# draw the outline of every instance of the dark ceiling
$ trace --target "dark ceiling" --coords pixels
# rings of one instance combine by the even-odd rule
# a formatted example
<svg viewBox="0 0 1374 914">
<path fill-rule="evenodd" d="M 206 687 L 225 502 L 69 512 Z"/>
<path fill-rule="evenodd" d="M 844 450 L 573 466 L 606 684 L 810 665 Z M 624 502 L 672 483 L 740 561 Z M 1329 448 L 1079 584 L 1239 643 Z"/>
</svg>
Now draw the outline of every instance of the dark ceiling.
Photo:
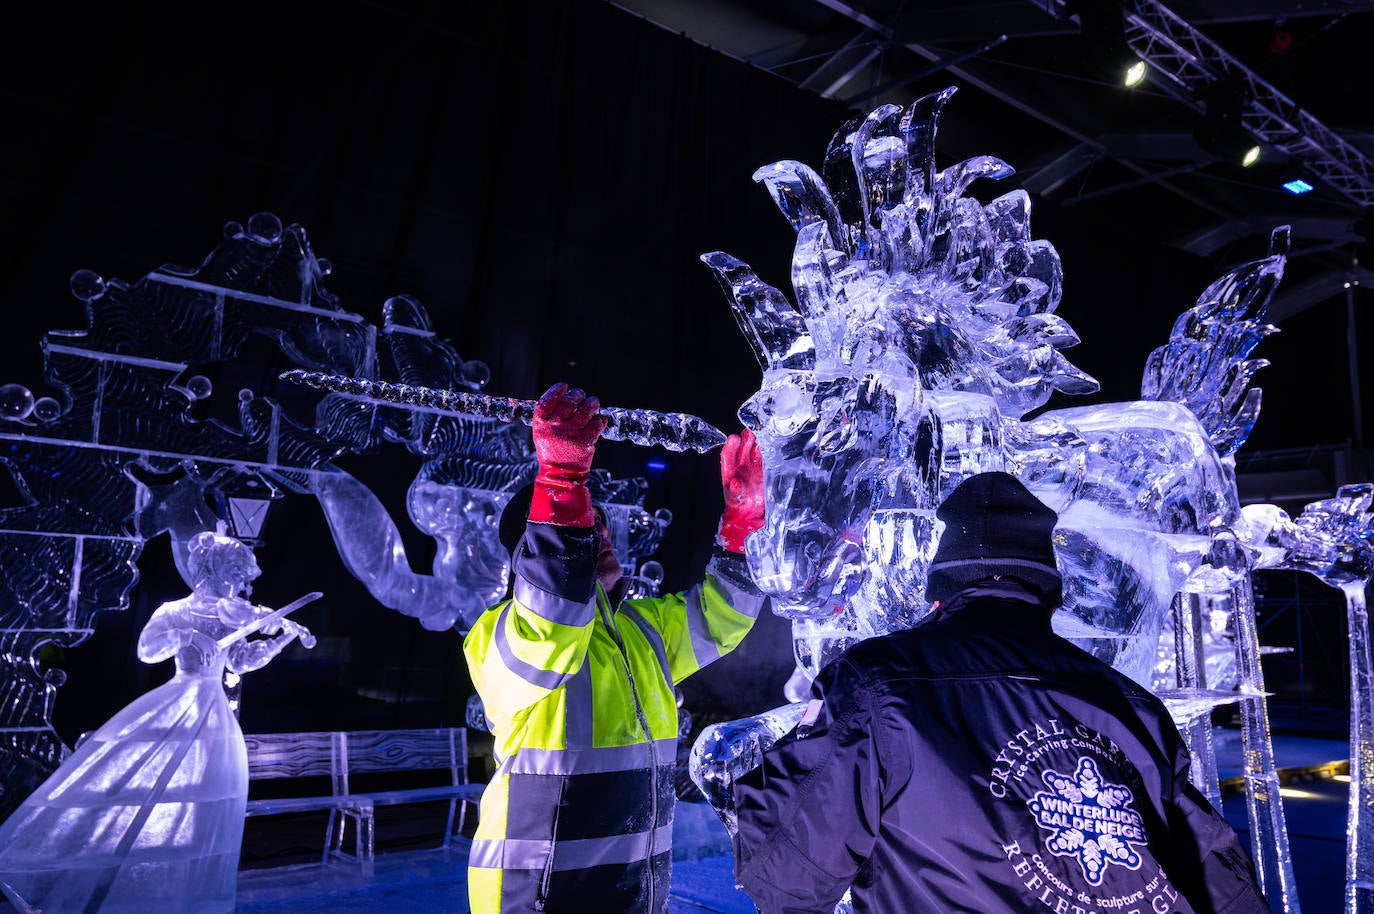
<svg viewBox="0 0 1374 914">
<path fill-rule="evenodd" d="M 612 4 L 861 113 L 885 103 L 903 104 L 950 84 L 961 88 L 942 123 L 941 147 L 949 157 L 993 153 L 1017 168 L 1016 182 L 1036 196 L 1103 224 L 1131 222 L 1158 227 L 1159 240 L 1189 254 L 1223 263 L 1258 256 L 1274 226 L 1290 225 L 1293 239 L 1287 278 L 1269 313 L 1275 322 L 1345 294 L 1346 284 L 1374 279 L 1359 259 L 1374 266 L 1367 218 L 1374 200 L 1374 111 L 1368 97 L 1374 4 L 1333 0 L 1189 0 L 1175 3 L 1038 0 L 923 2 L 876 0 L 615 0 Z M 1122 53 L 1147 62 L 1146 80 L 1131 89 L 1122 84 Z M 1242 168 L 1230 134 L 1261 146 L 1260 161 Z M 1281 185 L 1304 178 L 1314 189 L 1296 196 Z"/>
<path fill-rule="evenodd" d="M 0 342 L 9 381 L 41 378 L 39 334 L 83 320 L 65 280 L 79 267 L 130 280 L 161 263 L 197 264 L 226 222 L 264 209 L 307 228 L 346 307 L 373 316 L 391 294 L 414 294 L 462 354 L 491 364 L 494 391 L 536 397 L 552 380 L 573 379 L 611 403 L 692 412 L 724 428 L 758 382 L 757 369 L 700 254 L 721 249 L 751 263 L 765 280 L 785 288 L 792 233 L 751 173 L 784 157 L 817 164 L 846 115 L 958 86 L 941 122 L 937 151 L 944 165 L 972 155 L 994 154 L 1018 169 L 1012 178 L 971 189 L 989 197 L 1020 186 L 1032 192 L 1035 234 L 1058 247 L 1066 271 L 1063 315 L 1083 340 L 1071 361 L 1102 382 L 1102 401 L 1138 397 L 1141 365 L 1207 283 L 1232 265 L 1262 256 L 1275 226 L 1292 226 L 1292 253 L 1268 317 L 1283 331 L 1262 341 L 1264 413 L 1238 461 L 1263 452 L 1355 448 L 1346 465 L 1283 493 L 1300 500 L 1330 494 L 1334 483 L 1374 478 L 1364 456 L 1364 428 L 1374 428 L 1374 365 L 1359 366 L 1368 300 L 1368 217 L 1374 110 L 1367 97 L 1374 3 L 1304 0 L 1130 2 L 838 0 L 348 0 L 331 8 L 327 38 L 313 7 L 249 0 L 206 30 L 162 0 L 69 13 L 63 6 L 34 7 L 33 40 L 0 62 L 7 143 L 0 146 L 0 296 L 10 313 L 9 333 Z M 1216 86 L 1231 88 L 1231 115 L 1264 140 L 1262 159 L 1251 169 L 1207 150 L 1196 135 Z M 1124 43 L 1150 62 L 1145 83 L 1125 89 L 1109 52 Z M 651 384 L 608 353 L 654 353 Z M 1300 176 L 1315 188 L 1297 197 L 1280 185 Z M 712 384 L 700 384 L 700 365 L 712 365 Z"/>
</svg>

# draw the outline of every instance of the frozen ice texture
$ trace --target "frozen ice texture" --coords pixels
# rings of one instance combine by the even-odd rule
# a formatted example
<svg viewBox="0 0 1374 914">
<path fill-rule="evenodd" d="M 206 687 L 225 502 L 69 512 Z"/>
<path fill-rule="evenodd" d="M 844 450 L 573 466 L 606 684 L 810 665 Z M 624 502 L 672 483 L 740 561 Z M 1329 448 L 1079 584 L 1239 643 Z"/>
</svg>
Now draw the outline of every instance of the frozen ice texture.
<svg viewBox="0 0 1374 914">
<path fill-rule="evenodd" d="M 320 504 L 344 564 L 380 604 L 417 619 L 425 629 L 440 631 L 455 627 L 462 631 L 505 590 L 510 560 L 495 530 L 501 512 L 512 493 L 533 477 L 535 462 L 529 435 L 521 426 L 497 418 L 447 415 L 390 404 L 362 405 L 377 417 L 382 442 L 399 443 L 422 461 L 407 491 L 406 508 L 411 524 L 435 540 L 434 557 L 428 569 L 413 569 L 399 527 L 373 491 L 335 465 L 311 475 L 309 485 Z M 480 361 L 466 360 L 433 330 L 427 310 L 412 296 L 388 298 L 383 307 L 384 320 L 378 337 L 378 373 L 398 385 L 432 384 L 477 395 L 490 378 L 490 369 Z M 361 405 L 333 393 L 322 400 L 346 411 Z"/>
<path fill-rule="evenodd" d="M 450 389 L 336 376 L 293 369 L 282 373 L 282 381 L 335 392 L 367 402 L 378 404 L 405 404 L 435 414 L 533 423 L 536 401 L 487 395 Z M 644 446 L 662 446 L 671 451 L 691 450 L 705 452 L 724 444 L 724 433 L 697 417 L 684 414 L 601 406 L 600 413 L 608 422 L 600 437 L 613 441 L 627 441 Z"/>
<path fill-rule="evenodd" d="M 138 640 L 138 658 L 149 664 L 174 659 L 173 679 L 136 699 L 87 737 L 0 827 L 0 891 L 21 910 L 129 912 L 165 911 L 219 914 L 233 909 L 248 782 L 246 746 L 223 682 L 226 669 L 239 675 L 262 668 L 294 640 L 309 648 L 315 643 L 309 629 L 291 618 L 266 619 L 274 612 L 247 599 L 259 570 L 251 549 L 234 538 L 207 531 L 191 538 L 187 561 L 194 588 L 190 596 L 161 605 L 151 616 Z"/>
<path fill-rule="evenodd" d="M 183 578 L 189 541 L 225 521 L 243 542 L 254 547 L 274 500 L 304 491 L 303 478 L 339 455 L 370 447 L 366 423 L 329 420 L 327 428 L 269 395 L 258 363 L 270 353 L 314 369 L 365 371 L 375 362 L 374 329 L 358 315 L 343 310 L 321 284 L 329 265 L 315 257 L 302 229 L 258 213 L 244 226 L 231 222 L 220 245 L 196 268 L 165 265 L 130 283 L 78 269 L 71 277 L 71 292 L 85 305 L 85 328 L 53 331 L 41 338 L 46 383 L 52 394 L 9 384 L 10 409 L 0 428 L 6 451 L 5 470 L 18 496 L 0 511 L 0 637 L 5 642 L 0 658 L 0 815 L 8 812 L 46 777 L 69 751 L 50 726 L 51 709 L 64 674 L 38 659 L 46 644 L 70 648 L 94 633 L 96 612 L 126 608 L 144 542 L 166 531 Z"/>
<path fill-rule="evenodd" d="M 953 88 L 900 108 L 888 104 L 847 123 L 833 136 L 819 172 L 797 161 L 776 162 L 755 172 L 796 232 L 790 277 L 796 303 L 724 251 L 704 254 L 762 368 L 761 388 L 740 407 L 740 419 L 756 433 L 764 459 L 766 524 L 748 540 L 749 570 L 778 613 L 792 621 L 797 666 L 809 677 L 856 640 L 912 626 L 930 611 L 923 595 L 926 571 L 941 532 L 934 510 L 955 485 L 976 472 L 1012 472 L 1059 514 L 1055 548 L 1066 587 L 1055 630 L 1146 686 L 1155 686 L 1160 663 L 1172 663 L 1174 596 L 1189 586 L 1201 593 L 1218 586 L 1227 599 L 1248 588 L 1248 564 L 1232 577 L 1213 564 L 1218 541 L 1242 520 L 1231 454 L 1244 443 L 1259 411 L 1259 392 L 1249 384 L 1264 362 L 1248 358 L 1255 345 L 1273 330 L 1262 317 L 1285 265 L 1287 230 L 1275 232 L 1268 257 L 1241 265 L 1213 282 L 1177 321 L 1168 341 L 1148 357 L 1140 400 L 1045 410 L 1053 394 L 1092 394 L 1098 385 L 1062 355 L 1080 340 L 1058 310 L 1064 278 L 1054 246 L 1031 235 L 1029 196 L 1017 189 L 984 203 L 965 193 L 977 179 L 1006 179 L 1013 169 L 995 157 L 979 156 L 936 170 L 934 137 Z M 753 756 L 750 734 L 771 729 L 765 718 L 720 731 L 694 757 L 698 784 L 722 784 Z M 1263 708 L 1257 663 L 1238 674 L 1245 688 L 1224 698 L 1169 680 L 1178 713 L 1251 696 Z M 1255 831 L 1285 847 L 1280 818 Z M 715 790 L 722 817 L 729 822 L 728 791 Z M 1267 745 L 1267 728 L 1258 725 L 1249 732 Z"/>
<path fill-rule="evenodd" d="M 692 747 L 690 769 L 694 782 L 714 808 L 721 811 L 724 824 L 732 837 L 738 832 L 733 800 L 733 780 L 756 767 L 762 762 L 762 754 L 798 724 L 806 707 L 805 703 L 798 702 L 783 706 L 757 716 L 708 726 L 701 733 Z"/>
<path fill-rule="evenodd" d="M 821 175 L 795 160 L 776 163 L 755 172 L 798 233 L 791 271 L 796 304 L 725 252 L 705 254 L 764 370 L 761 388 L 740 408 L 740 418 L 756 432 L 765 456 L 768 520 L 749 542 L 750 570 L 779 613 L 798 622 L 798 659 L 810 674 L 855 638 L 908 626 L 925 614 L 923 568 L 939 536 L 932 511 L 958 482 L 977 471 L 1009 470 L 1061 514 L 1059 542 L 1067 592 L 1059 629 L 1147 685 L 1172 597 L 1207 551 L 1212 530 L 1235 523 L 1240 512 L 1228 455 L 1244 441 L 1258 411 L 1258 392 L 1247 383 L 1263 362 L 1246 356 L 1272 328 L 1260 321 L 1284 261 L 1281 236 L 1271 257 L 1237 268 L 1211 285 L 1178 321 L 1169 342 L 1149 357 L 1142 400 L 1029 413 L 1046 405 L 1052 393 L 1091 394 L 1098 385 L 1061 355 L 1079 339 L 1059 314 L 1062 272 L 1051 243 L 1030 237 L 1029 196 L 1016 189 L 985 204 L 963 194 L 975 179 L 1009 177 L 1011 166 L 985 155 L 936 171 L 933 142 L 939 116 L 953 89 L 900 109 L 887 105 L 845 125 L 830 143 Z M 901 565 L 878 561 L 901 542 Z"/>
<path fill-rule="evenodd" d="M 1303 571 L 1340 590 L 1346 601 L 1349 638 L 1350 709 L 1350 794 L 1347 806 L 1346 914 L 1369 914 L 1374 911 L 1374 800 L 1374 651 L 1371 647 L 1366 591 L 1374 570 L 1374 484 L 1362 483 L 1341 486 L 1333 497 L 1308 504 L 1295 520 L 1273 505 L 1246 505 L 1242 529 L 1259 567 Z"/>
<path fill-rule="evenodd" d="M 505 585 L 507 560 L 493 520 L 511 490 L 534 474 L 534 457 L 527 430 L 511 423 L 437 417 L 399 406 L 381 408 L 280 385 L 274 374 L 281 367 L 479 389 L 491 373 L 482 362 L 463 359 L 433 331 L 422 305 L 401 295 L 387 302 L 382 327 L 343 307 L 324 284 L 331 266 L 315 255 L 303 228 L 258 212 L 246 224 L 228 223 L 221 243 L 196 267 L 164 265 L 130 283 L 77 269 L 70 290 L 85 305 L 85 328 L 50 331 L 41 341 L 48 392 L 13 382 L 0 387 L 0 436 L 12 496 L 0 516 L 0 817 L 7 813 L 51 773 L 69 751 L 51 727 L 52 706 L 66 674 L 40 660 L 46 644 L 70 648 L 92 635 L 98 611 L 126 608 L 144 543 L 166 531 L 182 578 L 189 541 L 224 522 L 242 542 L 257 549 L 275 504 L 284 498 L 316 498 L 333 526 L 340 555 L 381 603 L 409 612 L 430 628 L 456 626 Z M 336 458 L 399 446 L 412 451 L 421 461 L 403 520 L 388 517 L 376 496 L 337 466 Z M 399 523 L 413 523 L 436 540 L 436 562 L 415 571 L 400 546 Z"/>
</svg>

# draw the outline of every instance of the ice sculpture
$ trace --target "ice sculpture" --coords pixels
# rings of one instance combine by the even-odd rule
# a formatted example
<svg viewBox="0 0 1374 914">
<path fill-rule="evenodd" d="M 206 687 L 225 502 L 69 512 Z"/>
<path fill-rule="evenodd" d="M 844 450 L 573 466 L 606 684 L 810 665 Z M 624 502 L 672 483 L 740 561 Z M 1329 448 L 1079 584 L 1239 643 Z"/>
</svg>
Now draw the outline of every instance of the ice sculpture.
<svg viewBox="0 0 1374 914">
<path fill-rule="evenodd" d="M 841 127 L 828 147 L 820 173 L 797 161 L 780 161 L 755 172 L 797 234 L 790 273 L 797 306 L 740 260 L 721 252 L 705 254 L 763 368 L 762 386 L 740 409 L 740 419 L 756 432 L 764 458 L 768 523 L 748 541 L 751 573 L 778 613 L 792 620 L 798 666 L 809 676 L 857 639 L 910 626 L 927 613 L 923 582 L 940 533 L 933 510 L 952 488 L 972 473 L 1010 471 L 1061 515 L 1055 538 L 1066 591 L 1055 629 L 1143 684 L 1151 685 L 1162 635 L 1179 591 L 1235 584 L 1208 561 L 1240 517 L 1231 453 L 1243 443 L 1258 414 L 1259 394 L 1248 383 L 1264 362 L 1247 356 L 1271 328 L 1262 313 L 1282 273 L 1288 232 L 1276 231 L 1269 257 L 1234 269 L 1207 288 L 1148 360 L 1142 400 L 1039 412 L 1054 391 L 1085 395 L 1098 386 L 1060 354 L 1079 340 L 1057 310 L 1063 279 L 1057 252 L 1030 233 L 1028 194 L 1017 189 L 984 204 L 964 193 L 976 178 L 1006 178 L 1013 170 L 995 157 L 979 156 L 936 171 L 934 139 L 949 88 L 903 109 L 886 105 Z M 758 755 L 749 745 L 776 731 L 788 708 L 701 734 L 694 749 L 693 778 L 709 796 L 730 797 L 724 785 Z M 1255 834 L 1274 841 L 1267 888 L 1285 911 L 1297 910 L 1280 805 L 1257 806 Z M 1264 717 L 1246 732 L 1248 755 L 1269 767 L 1252 775 L 1274 779 Z M 1263 708 L 1256 649 L 1246 685 Z"/>
<path fill-rule="evenodd" d="M 463 360 L 432 331 L 421 304 L 403 295 L 388 302 L 383 328 L 344 308 L 324 286 L 331 265 L 315 255 L 303 228 L 259 212 L 243 224 L 227 223 L 223 241 L 196 267 L 165 265 L 130 283 L 80 269 L 70 277 L 72 294 L 86 305 L 86 328 L 51 331 L 41 340 L 49 395 L 15 383 L 0 386 L 0 460 L 12 485 L 0 522 L 0 817 L 40 784 L 68 752 L 50 724 L 53 702 L 66 675 L 39 660 L 45 645 L 74 646 L 89 637 L 101 610 L 126 608 L 144 543 L 165 530 L 184 579 L 186 544 L 223 521 L 240 541 L 255 547 L 275 501 L 288 497 L 316 497 L 333 521 L 347 505 L 368 522 L 334 529 L 344 563 L 385 603 L 416 615 L 428 626 L 461 625 L 462 614 L 505 583 L 497 529 L 485 520 L 499 509 L 505 487 L 533 469 L 533 452 L 519 424 L 438 420 L 403 405 L 383 407 L 279 384 L 277 374 L 286 366 L 335 374 L 480 386 L 489 372 L 482 362 Z M 369 491 L 334 464 L 336 457 L 400 445 L 420 456 L 423 463 L 409 494 L 411 520 L 437 540 L 435 568 L 414 572 L 399 547 L 396 525 Z"/>
<path fill-rule="evenodd" d="M 0 827 L 0 891 L 21 910 L 217 914 L 233 910 L 248 783 L 247 754 L 243 736 L 222 684 L 225 669 L 240 674 L 261 669 L 295 639 L 308 649 L 315 643 L 309 629 L 284 615 L 320 595 L 313 593 L 278 611 L 250 603 L 251 582 L 260 572 L 250 548 L 232 537 L 204 531 L 190 540 L 186 562 L 193 587 L 191 595 L 158 607 L 138 638 L 138 655 L 145 663 L 176 662 L 172 679 L 135 700 L 84 740 Z"/>
<path fill-rule="evenodd" d="M 315 255 L 304 229 L 259 212 L 245 223 L 226 223 L 223 241 L 196 267 L 165 265 L 130 283 L 80 269 L 70 277 L 72 294 L 86 305 L 86 329 L 52 331 L 41 341 L 50 396 L 13 382 L 0 387 L 0 460 L 13 487 L 0 520 L 0 817 L 8 815 L 70 752 L 51 726 L 52 709 L 66 673 L 40 660 L 45 645 L 74 646 L 91 637 L 98 611 L 126 608 L 144 543 L 165 530 L 183 578 L 190 581 L 183 557 L 192 538 L 225 522 L 243 543 L 256 547 L 274 501 L 291 496 L 318 499 L 344 564 L 380 603 L 415 617 L 428 629 L 465 628 L 468 620 L 504 592 L 508 563 L 494 522 L 510 492 L 534 475 L 534 453 L 523 424 L 492 419 L 444 416 L 406 404 L 366 403 L 340 395 L 320 396 L 277 380 L 281 367 L 478 392 L 491 374 L 484 362 L 464 359 L 434 331 L 422 304 L 406 295 L 387 301 L 381 328 L 343 307 L 323 285 L 331 265 Z M 433 566 L 421 572 L 411 568 L 396 523 L 373 492 L 335 463 L 336 457 L 398 446 L 420 457 L 421 466 L 407 493 L 408 520 L 437 541 Z M 670 517 L 643 510 L 643 483 L 605 478 L 618 551 L 636 589 L 657 589 L 663 570 L 638 563 L 658 546 Z"/>
<path fill-rule="evenodd" d="M 1348 802 L 1346 896 L 1346 914 L 1371 914 L 1374 910 L 1374 657 L 1372 653 L 1365 591 L 1374 573 L 1374 483 L 1341 486 L 1333 498 L 1308 504 L 1295 520 L 1273 505 L 1253 505 L 1243 508 L 1247 543 L 1255 552 L 1256 567 L 1305 571 L 1343 592 L 1347 607 L 1350 673 L 1350 793 Z"/>
<path fill-rule="evenodd" d="M 407 493 L 407 511 L 413 524 L 437 541 L 431 574 L 416 573 L 411 567 L 399 529 L 375 493 L 354 477 L 334 466 L 312 474 L 308 484 L 320 502 L 342 560 L 380 604 L 417 618 L 423 627 L 439 632 L 456 626 L 462 631 L 504 592 L 510 561 L 496 534 L 496 523 L 509 496 L 532 478 L 537 467 L 528 433 L 517 423 L 489 417 L 448 414 L 337 395 L 331 397 L 376 411 L 385 440 L 399 442 L 423 461 Z M 394 296 L 383 305 L 384 324 L 380 335 L 383 369 L 405 385 L 429 384 L 476 393 L 488 382 L 491 373 L 483 362 L 463 360 L 449 344 L 438 338 L 422 305 L 410 296 Z"/>
<path fill-rule="evenodd" d="M 368 402 L 405 404 L 444 415 L 488 418 L 532 424 L 537 401 L 408 384 L 398 384 L 291 369 L 281 375 L 282 380 L 324 390 L 340 392 Z M 679 413 L 666 413 L 649 410 L 602 407 L 599 412 L 608 421 L 600 437 L 612 441 L 628 441 L 643 446 L 662 446 L 671 451 L 691 450 L 705 452 L 722 445 L 727 438 L 723 432 L 696 416 Z"/>
</svg>

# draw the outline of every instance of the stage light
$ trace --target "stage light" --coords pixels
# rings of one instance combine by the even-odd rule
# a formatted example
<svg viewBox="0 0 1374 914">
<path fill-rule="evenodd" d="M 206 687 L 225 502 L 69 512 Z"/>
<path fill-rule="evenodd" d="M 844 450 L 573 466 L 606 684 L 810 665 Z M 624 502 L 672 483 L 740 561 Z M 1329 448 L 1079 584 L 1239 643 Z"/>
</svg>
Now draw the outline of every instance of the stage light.
<svg viewBox="0 0 1374 914">
<path fill-rule="evenodd" d="M 1146 78 L 1147 66 L 1130 47 L 1125 38 L 1125 24 L 1121 9 L 1111 0 L 1073 0 L 1069 5 L 1078 21 L 1084 57 L 1095 69 L 1113 79 L 1121 80 L 1126 88 L 1137 86 Z"/>
<path fill-rule="evenodd" d="M 1295 195 L 1306 193 L 1314 189 L 1313 185 L 1302 179 L 1295 179 L 1283 183 L 1284 189 Z"/>
<path fill-rule="evenodd" d="M 1244 167 L 1252 167 L 1261 156 L 1261 148 L 1243 124 L 1243 116 L 1247 95 L 1243 86 L 1230 79 L 1221 79 L 1211 84 L 1201 91 L 1198 98 L 1202 108 L 1202 114 L 1194 128 L 1193 135 L 1199 146 L 1218 160 L 1238 164 Z"/>
</svg>

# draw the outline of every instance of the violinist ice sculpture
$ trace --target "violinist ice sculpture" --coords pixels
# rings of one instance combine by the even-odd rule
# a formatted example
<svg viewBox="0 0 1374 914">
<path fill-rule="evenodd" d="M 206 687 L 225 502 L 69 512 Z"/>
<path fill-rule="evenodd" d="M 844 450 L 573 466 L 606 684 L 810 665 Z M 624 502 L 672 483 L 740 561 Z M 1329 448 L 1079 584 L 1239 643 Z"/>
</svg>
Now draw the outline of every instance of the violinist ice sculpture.
<svg viewBox="0 0 1374 914">
<path fill-rule="evenodd" d="M 984 204 L 964 193 L 977 178 L 1007 178 L 1013 169 L 993 156 L 979 156 L 936 171 L 934 139 L 949 88 L 902 108 L 886 105 L 841 127 L 828 147 L 820 173 L 797 161 L 776 162 L 755 172 L 797 234 L 790 273 L 797 306 L 738 259 L 720 251 L 705 255 L 763 369 L 762 385 L 740 408 L 741 421 L 756 432 L 763 454 L 768 520 L 747 544 L 751 573 L 777 613 L 791 620 L 798 666 L 809 677 L 856 640 L 911 626 L 925 616 L 924 577 L 940 535 L 933 509 L 961 480 L 979 471 L 1011 471 L 1060 515 L 1056 544 L 1066 601 L 1055 617 L 1055 629 L 1146 686 L 1152 685 L 1159 644 L 1176 593 L 1209 564 L 1215 537 L 1241 521 L 1232 458 L 1258 417 L 1259 393 L 1248 382 L 1265 363 L 1247 356 L 1271 328 L 1261 318 L 1283 270 L 1288 233 L 1276 231 L 1269 257 L 1237 267 L 1207 288 L 1148 362 L 1141 400 L 1040 412 L 1053 393 L 1090 394 L 1098 385 L 1060 354 L 1079 340 L 1057 310 L 1063 285 L 1059 258 L 1050 242 L 1030 236 L 1030 197 L 1018 189 Z M 693 748 L 693 778 L 729 824 L 730 781 L 785 731 L 791 707 L 704 731 Z M 1262 856 L 1275 910 L 1297 911 L 1281 806 L 1273 799 L 1251 811 L 1266 821 L 1253 831 L 1276 845 Z M 1250 773 L 1277 789 L 1266 727 L 1247 729 L 1247 754 L 1264 769 Z"/>
<path fill-rule="evenodd" d="M 194 588 L 190 596 L 161 605 L 139 635 L 138 655 L 146 664 L 175 659 L 174 677 L 125 707 L 80 744 L 61 765 L 0 827 L 0 891 L 22 911 L 224 914 L 233 910 L 248 783 L 246 744 L 222 682 L 226 670 L 241 674 L 262 668 L 294 640 L 313 648 L 314 638 L 306 627 L 250 600 L 251 581 L 261 573 L 250 548 L 232 537 L 205 531 L 191 539 L 187 561 Z"/>
<path fill-rule="evenodd" d="M 103 277 L 86 268 L 71 274 L 70 292 L 84 306 L 84 326 L 50 331 L 41 338 L 46 387 L 0 384 L 0 485 L 10 485 L 0 513 L 0 820 L 55 770 L 69 750 L 52 727 L 52 711 L 66 672 L 44 661 L 46 647 L 71 648 L 93 636 L 98 612 L 127 608 L 144 545 L 165 532 L 183 580 L 188 541 L 223 522 L 245 544 L 256 548 L 276 504 L 284 498 L 318 498 L 328 514 L 339 504 L 325 501 L 338 493 L 372 511 L 361 525 L 333 525 L 339 554 L 380 603 L 418 617 L 427 627 L 463 626 L 461 606 L 475 606 L 505 585 L 498 533 L 488 518 L 498 511 L 508 481 L 533 472 L 533 451 L 524 428 L 488 422 L 438 421 L 405 407 L 316 394 L 278 381 L 281 367 L 381 379 L 459 380 L 480 386 L 490 372 L 481 361 L 465 360 L 434 331 L 419 301 L 400 295 L 387 304 L 383 327 L 344 307 L 326 286 L 331 264 L 316 255 L 304 228 L 265 212 L 224 226 L 223 240 L 196 266 L 165 264 L 132 281 Z M 400 446 L 420 457 L 407 519 L 437 540 L 433 567 L 412 570 L 393 521 L 372 492 L 340 468 L 335 459 Z"/>
</svg>

